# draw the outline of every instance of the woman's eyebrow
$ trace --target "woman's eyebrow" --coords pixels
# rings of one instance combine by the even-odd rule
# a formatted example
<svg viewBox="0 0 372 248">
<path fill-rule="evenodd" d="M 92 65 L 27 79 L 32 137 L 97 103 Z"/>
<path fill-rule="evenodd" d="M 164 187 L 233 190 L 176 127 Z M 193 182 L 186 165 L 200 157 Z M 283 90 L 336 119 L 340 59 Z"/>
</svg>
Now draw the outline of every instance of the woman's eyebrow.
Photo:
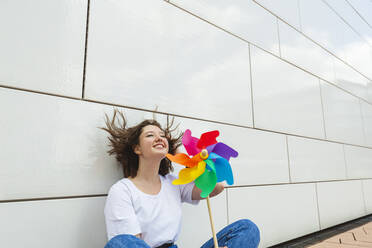
<svg viewBox="0 0 372 248">
<path fill-rule="evenodd" d="M 153 131 L 146 131 L 145 134 L 154 133 L 156 132 Z M 165 134 L 165 132 L 163 131 L 159 131 L 159 134 Z"/>
</svg>

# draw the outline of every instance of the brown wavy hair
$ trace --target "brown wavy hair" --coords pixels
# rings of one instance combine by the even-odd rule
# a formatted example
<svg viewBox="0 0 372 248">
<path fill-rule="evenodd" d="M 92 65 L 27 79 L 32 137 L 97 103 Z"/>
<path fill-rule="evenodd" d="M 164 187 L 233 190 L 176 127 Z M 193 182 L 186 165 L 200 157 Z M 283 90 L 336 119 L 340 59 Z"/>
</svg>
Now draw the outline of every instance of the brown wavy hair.
<svg viewBox="0 0 372 248">
<path fill-rule="evenodd" d="M 178 125 L 172 129 L 174 122 L 174 118 L 167 124 L 166 128 L 162 128 L 160 124 L 155 119 L 148 119 L 143 121 L 135 126 L 128 127 L 126 119 L 122 112 L 115 109 L 111 121 L 105 113 L 105 119 L 106 127 L 101 127 L 100 129 L 107 131 L 109 134 L 108 138 L 110 142 L 108 146 L 112 148 L 107 152 L 111 155 L 115 155 L 117 161 L 122 165 L 124 176 L 125 178 L 129 177 L 136 178 L 139 165 L 139 157 L 134 151 L 135 146 L 139 144 L 139 137 L 145 126 L 152 125 L 159 127 L 164 132 L 169 144 L 169 153 L 174 155 L 177 149 L 181 144 L 182 133 L 175 137 L 172 137 L 171 133 L 175 131 L 178 127 Z M 164 176 L 174 170 L 170 160 L 167 158 L 161 159 L 159 170 L 159 174 Z"/>
</svg>

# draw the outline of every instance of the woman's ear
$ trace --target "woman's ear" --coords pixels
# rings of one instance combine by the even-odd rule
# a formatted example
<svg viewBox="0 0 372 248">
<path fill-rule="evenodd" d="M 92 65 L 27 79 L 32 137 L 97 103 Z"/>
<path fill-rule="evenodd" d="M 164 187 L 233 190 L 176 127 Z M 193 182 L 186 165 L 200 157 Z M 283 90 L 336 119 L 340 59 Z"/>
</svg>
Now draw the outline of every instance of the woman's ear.
<svg viewBox="0 0 372 248">
<path fill-rule="evenodd" d="M 142 154 L 141 153 L 141 150 L 139 145 L 138 144 L 134 146 L 133 149 L 134 153 L 138 155 Z"/>
</svg>

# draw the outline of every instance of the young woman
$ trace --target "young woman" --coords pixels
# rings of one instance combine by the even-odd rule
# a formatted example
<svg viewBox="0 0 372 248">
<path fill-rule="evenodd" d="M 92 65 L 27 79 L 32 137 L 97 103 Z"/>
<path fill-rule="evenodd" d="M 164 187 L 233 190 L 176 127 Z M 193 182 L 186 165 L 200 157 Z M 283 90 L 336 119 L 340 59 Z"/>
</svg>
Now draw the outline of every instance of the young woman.
<svg viewBox="0 0 372 248">
<path fill-rule="evenodd" d="M 180 232 L 182 215 L 181 206 L 183 202 L 197 204 L 202 199 L 200 195 L 201 191 L 192 183 L 185 185 L 173 185 L 172 181 L 177 178 L 169 173 L 174 170 L 170 161 L 164 156 L 168 153 L 175 154 L 177 149 L 181 144 L 181 135 L 174 138 L 171 134 L 171 125 L 163 129 L 156 120 L 146 120 L 133 127 L 127 127 L 127 123 L 123 114 L 115 109 L 112 121 L 106 116 L 106 128 L 102 128 L 110 134 L 109 138 L 111 149 L 108 151 L 110 155 L 114 155 L 123 168 L 124 178 L 113 185 L 109 191 L 104 211 L 108 238 L 109 241 L 104 248 L 159 248 L 178 247 L 175 243 Z M 220 231 L 217 235 L 219 245 L 223 247 L 236 248 L 250 248 L 257 247 L 260 239 L 258 227 L 250 220 L 239 220 Z M 224 184 L 218 183 L 209 197 L 216 196 L 224 190 Z M 209 239 L 201 248 L 214 248 L 213 239 Z M 121 124 L 116 124 L 116 117 L 121 118 Z"/>
</svg>

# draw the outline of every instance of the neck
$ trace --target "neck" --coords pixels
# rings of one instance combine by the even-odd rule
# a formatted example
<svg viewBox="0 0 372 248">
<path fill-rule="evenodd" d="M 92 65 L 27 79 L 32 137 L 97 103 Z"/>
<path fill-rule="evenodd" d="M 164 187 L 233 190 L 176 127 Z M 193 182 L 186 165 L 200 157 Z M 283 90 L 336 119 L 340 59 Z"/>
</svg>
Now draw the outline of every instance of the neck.
<svg viewBox="0 0 372 248">
<path fill-rule="evenodd" d="M 161 160 L 155 160 L 153 159 L 151 160 L 140 157 L 139 160 L 139 170 L 138 168 L 136 179 L 142 181 L 146 181 L 152 183 L 158 183 L 159 179 L 158 170 L 159 172 L 160 164 Z"/>
</svg>

